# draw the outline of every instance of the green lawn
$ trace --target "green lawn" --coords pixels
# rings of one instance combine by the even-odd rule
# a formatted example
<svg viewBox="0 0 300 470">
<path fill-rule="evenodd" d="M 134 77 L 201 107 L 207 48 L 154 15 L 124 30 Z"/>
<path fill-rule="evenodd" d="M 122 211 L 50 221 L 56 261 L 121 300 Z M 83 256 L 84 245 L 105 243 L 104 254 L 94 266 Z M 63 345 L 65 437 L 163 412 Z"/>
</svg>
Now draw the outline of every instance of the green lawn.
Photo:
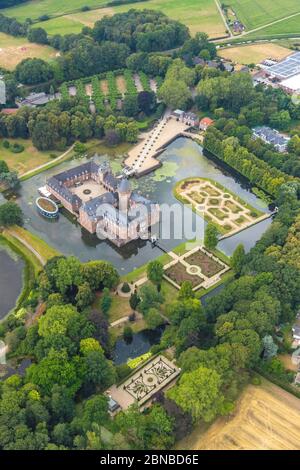
<svg viewBox="0 0 300 470">
<path fill-rule="evenodd" d="M 0 160 L 4 160 L 8 165 L 10 169 L 18 172 L 20 176 L 24 173 L 52 160 L 50 154 L 58 156 L 60 152 L 42 152 L 36 149 L 33 145 L 31 140 L 19 139 L 12 139 L 8 138 L 10 139 L 6 139 L 11 143 L 16 143 L 20 144 L 24 146 L 24 151 L 20 153 L 14 153 L 9 149 L 3 148 L 3 139 L 0 140 Z"/>
<path fill-rule="evenodd" d="M 300 12 L 300 4 L 299 0 L 229 0 L 226 4 L 230 5 L 234 10 L 238 18 L 246 27 L 249 30 L 262 26 L 295 13 Z M 299 17 L 298 19 L 298 23 L 300 27 Z"/>
<path fill-rule="evenodd" d="M 247 39 L 250 39 L 258 37 L 263 39 L 276 36 L 280 37 L 282 35 L 300 35 L 300 11 L 298 15 L 294 17 L 274 24 L 268 27 L 259 30 L 246 36 Z"/>
<path fill-rule="evenodd" d="M 205 32 L 211 37 L 217 37 L 225 35 L 225 27 L 217 8 L 214 0 L 153 0 L 143 1 L 136 3 L 113 7 L 101 8 L 94 11 L 82 12 L 75 12 L 80 6 L 87 5 L 92 7 L 103 6 L 107 3 L 105 0 L 72 0 L 72 8 L 69 6 L 62 6 L 67 2 L 58 2 L 58 0 L 42 0 L 41 2 L 33 1 L 29 2 L 22 6 L 17 7 L 4 10 L 4 14 L 8 14 L 22 20 L 28 17 L 36 19 L 42 14 L 49 14 L 55 16 L 65 14 L 66 16 L 39 23 L 39 25 L 46 29 L 49 34 L 64 34 L 72 32 L 79 32 L 84 25 L 90 26 L 104 15 L 111 15 L 118 12 L 124 12 L 130 9 L 148 9 L 159 10 L 166 14 L 171 18 L 179 20 L 188 26 L 192 34 L 199 32 Z"/>
<path fill-rule="evenodd" d="M 2 14 L 13 17 L 23 22 L 27 18 L 37 19 L 43 15 L 56 16 L 71 13 L 79 10 L 84 6 L 88 6 L 92 8 L 100 7 L 106 4 L 108 0 L 69 0 L 65 1 L 59 0 L 32 0 L 14 7 L 8 8 L 1 10 Z"/>
</svg>

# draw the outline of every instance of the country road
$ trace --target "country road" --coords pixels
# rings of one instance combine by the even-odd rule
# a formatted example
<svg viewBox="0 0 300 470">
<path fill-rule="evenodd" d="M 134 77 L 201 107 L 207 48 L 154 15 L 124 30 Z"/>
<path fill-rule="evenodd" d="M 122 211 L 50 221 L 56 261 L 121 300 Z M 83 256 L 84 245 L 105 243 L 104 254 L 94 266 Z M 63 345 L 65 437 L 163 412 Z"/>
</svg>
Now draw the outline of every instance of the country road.
<svg viewBox="0 0 300 470">
<path fill-rule="evenodd" d="M 236 35 L 235 36 L 231 34 L 231 38 L 237 39 L 241 39 L 250 34 L 261 30 L 273 25 L 290 19 L 300 15 L 300 12 L 298 12 L 283 18 L 276 20 L 273 21 L 258 27 L 244 32 L 242 34 Z M 221 43 L 227 41 L 228 41 L 228 37 L 223 39 L 213 41 L 217 43 Z M 218 3 L 218 0 L 215 0 L 216 4 L 219 6 L 219 10 L 224 22 L 224 16 L 222 11 Z M 228 29 L 230 31 L 229 26 Z M 300 29 L 299 32 L 300 34 Z"/>
<path fill-rule="evenodd" d="M 219 3 L 219 0 L 215 0 L 215 3 L 220 14 L 224 23 L 225 27 L 229 34 L 229 37 L 233 37 L 233 35 L 229 26 L 227 22 L 227 20 Z"/>
</svg>

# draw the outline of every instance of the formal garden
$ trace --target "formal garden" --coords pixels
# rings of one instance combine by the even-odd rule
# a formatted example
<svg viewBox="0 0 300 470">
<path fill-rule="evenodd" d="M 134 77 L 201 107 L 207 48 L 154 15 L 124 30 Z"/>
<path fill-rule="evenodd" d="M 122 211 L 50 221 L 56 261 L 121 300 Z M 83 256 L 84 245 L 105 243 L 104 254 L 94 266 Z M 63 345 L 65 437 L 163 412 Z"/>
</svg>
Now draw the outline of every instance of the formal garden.
<svg viewBox="0 0 300 470">
<path fill-rule="evenodd" d="M 197 177 L 193 177 L 182 180 L 175 186 L 174 191 L 176 197 L 183 203 L 192 205 L 193 209 L 204 217 L 206 221 L 211 222 L 216 226 L 219 232 L 226 235 L 236 232 L 249 226 L 266 217 L 262 212 L 256 209 L 231 192 L 226 188 L 215 181 L 204 178 Z"/>
</svg>

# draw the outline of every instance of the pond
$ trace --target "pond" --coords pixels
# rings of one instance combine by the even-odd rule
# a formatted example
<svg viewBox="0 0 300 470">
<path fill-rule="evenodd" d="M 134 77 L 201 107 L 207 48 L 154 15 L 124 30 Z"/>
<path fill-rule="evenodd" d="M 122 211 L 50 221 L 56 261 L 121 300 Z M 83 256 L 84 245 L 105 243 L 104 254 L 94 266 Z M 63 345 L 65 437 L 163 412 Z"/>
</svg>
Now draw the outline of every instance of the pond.
<svg viewBox="0 0 300 470">
<path fill-rule="evenodd" d="M 154 344 L 158 344 L 165 328 L 165 325 L 159 327 L 154 330 L 149 330 L 147 329 L 134 334 L 133 333 L 132 341 L 128 342 L 122 338 L 118 338 L 115 344 L 114 355 L 113 354 L 114 364 L 119 365 L 125 363 L 130 359 L 133 359 L 149 351 L 149 350 Z"/>
<path fill-rule="evenodd" d="M 95 259 L 102 259 L 112 262 L 118 269 L 121 275 L 127 273 L 160 255 L 161 251 L 156 247 L 152 247 L 151 243 L 143 240 L 135 241 L 121 248 L 117 248 L 109 242 L 99 240 L 95 235 L 91 235 L 78 225 L 72 216 L 60 214 L 58 220 L 49 221 L 38 214 L 34 203 L 37 196 L 37 191 L 39 187 L 45 184 L 46 179 L 52 175 L 85 162 L 85 158 L 66 162 L 55 168 L 46 171 L 22 183 L 19 195 L 19 200 L 25 215 L 25 226 L 61 252 L 66 255 L 74 255 L 83 261 Z M 218 163 L 203 155 L 202 147 L 192 140 L 185 138 L 179 138 L 170 145 L 160 156 L 163 166 L 155 172 L 136 180 L 132 178 L 131 182 L 134 189 L 154 201 L 160 203 L 174 204 L 178 202 L 173 194 L 174 184 L 184 178 L 192 176 L 200 176 L 213 179 L 229 189 L 256 208 L 266 212 L 268 211 L 267 205 L 253 194 L 245 181 L 237 176 L 230 173 Z M 272 219 L 268 219 L 243 231 L 231 238 L 222 240 L 219 246 L 227 255 L 231 255 L 237 244 L 243 242 L 247 252 L 261 236 L 270 224 Z M 122 157 L 109 157 L 104 155 L 98 158 L 98 162 L 110 161 L 113 172 L 121 169 Z M 163 241 L 164 247 L 169 250 L 180 244 L 185 238 L 171 233 L 169 239 Z M 207 225 L 200 216 L 196 216 L 203 226 Z"/>
<path fill-rule="evenodd" d="M 23 277 L 24 261 L 4 245 L 0 241 L 0 321 L 15 307 L 17 300 L 21 293 L 23 284 Z"/>
</svg>

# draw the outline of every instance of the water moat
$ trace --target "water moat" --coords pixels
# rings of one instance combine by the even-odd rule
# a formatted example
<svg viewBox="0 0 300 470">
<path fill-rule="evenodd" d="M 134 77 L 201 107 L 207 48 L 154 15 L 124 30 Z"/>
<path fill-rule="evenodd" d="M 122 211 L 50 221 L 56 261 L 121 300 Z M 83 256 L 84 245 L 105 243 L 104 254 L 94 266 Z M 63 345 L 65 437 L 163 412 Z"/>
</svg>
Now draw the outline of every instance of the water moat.
<svg viewBox="0 0 300 470">
<path fill-rule="evenodd" d="M 58 167 L 48 170 L 28 180 L 23 182 L 19 195 L 19 201 L 25 216 L 25 227 L 29 229 L 65 255 L 75 255 L 82 261 L 97 259 L 102 259 L 112 262 L 118 269 L 120 274 L 124 274 L 161 255 L 160 249 L 152 246 L 150 242 L 143 240 L 134 241 L 121 248 L 116 247 L 107 241 L 99 240 L 96 235 L 90 234 L 76 223 L 76 219 L 68 213 L 63 211 L 57 220 L 47 220 L 37 213 L 35 202 L 37 195 L 37 189 L 45 184 L 46 179 L 60 171 L 74 167 L 80 163 L 84 163 L 86 159 L 74 160 L 62 164 Z M 136 180 L 131 180 L 134 190 L 160 204 L 173 204 L 178 203 L 173 194 L 173 187 L 178 181 L 191 176 L 205 177 L 217 181 L 254 207 L 263 212 L 268 212 L 267 205 L 250 191 L 250 186 L 241 178 L 228 172 L 224 167 L 204 155 L 201 147 L 195 142 L 186 138 L 179 138 L 170 145 L 160 157 L 164 165 L 155 172 Z M 218 247 L 228 255 L 231 255 L 238 243 L 243 243 L 247 251 L 252 247 L 271 223 L 271 219 L 267 219 L 227 239 L 221 240 Z M 100 155 L 97 160 L 101 163 L 109 160 L 113 171 L 121 170 L 122 157 L 114 158 Z M 176 238 L 173 233 L 168 240 L 163 240 L 163 244 L 166 249 L 170 250 L 184 241 L 184 237 Z M 206 222 L 199 216 L 195 216 L 204 227 Z"/>
</svg>

